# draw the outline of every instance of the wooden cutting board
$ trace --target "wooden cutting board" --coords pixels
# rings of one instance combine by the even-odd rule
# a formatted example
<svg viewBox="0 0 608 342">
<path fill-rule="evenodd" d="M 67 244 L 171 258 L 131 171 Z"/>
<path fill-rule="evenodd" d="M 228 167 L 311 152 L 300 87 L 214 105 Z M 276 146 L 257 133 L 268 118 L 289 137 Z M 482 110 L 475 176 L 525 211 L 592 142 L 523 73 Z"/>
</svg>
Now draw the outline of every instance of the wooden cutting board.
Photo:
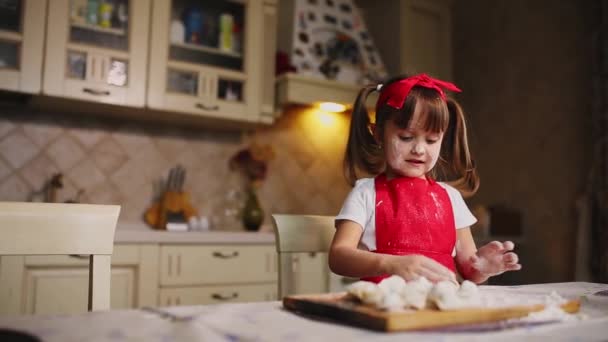
<svg viewBox="0 0 608 342">
<path fill-rule="evenodd" d="M 419 330 L 447 327 L 468 324 L 495 322 L 507 319 L 525 317 L 530 313 L 543 310 L 545 306 L 541 304 L 526 306 L 518 306 L 499 308 L 475 308 L 444 311 L 427 309 L 418 311 L 410 310 L 391 312 L 384 311 L 359 303 L 345 293 L 329 293 L 327 294 L 301 295 L 287 296 L 283 298 L 283 306 L 288 310 L 334 320 L 341 323 L 382 331 L 392 332 L 396 331 Z M 569 313 L 577 313 L 580 308 L 580 301 L 572 300 L 562 305 L 563 310 Z"/>
</svg>

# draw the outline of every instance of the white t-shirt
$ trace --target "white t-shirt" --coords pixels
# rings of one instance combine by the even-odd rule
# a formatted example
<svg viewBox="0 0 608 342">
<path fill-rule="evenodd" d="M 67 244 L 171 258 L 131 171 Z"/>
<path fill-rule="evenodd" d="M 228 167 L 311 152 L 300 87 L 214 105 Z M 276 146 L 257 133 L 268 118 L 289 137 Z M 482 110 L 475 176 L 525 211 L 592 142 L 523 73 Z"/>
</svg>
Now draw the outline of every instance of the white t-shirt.
<svg viewBox="0 0 608 342">
<path fill-rule="evenodd" d="M 359 248 L 372 251 L 376 249 L 375 222 L 375 183 L 374 178 L 363 178 L 358 180 L 346 199 L 340 212 L 337 216 L 335 220 L 349 220 L 359 224 L 363 228 L 363 233 L 359 244 Z M 456 229 L 468 227 L 478 221 L 471 213 L 458 190 L 449 185 L 442 182 L 436 182 L 445 189 L 450 199 L 454 214 L 455 225 Z"/>
</svg>

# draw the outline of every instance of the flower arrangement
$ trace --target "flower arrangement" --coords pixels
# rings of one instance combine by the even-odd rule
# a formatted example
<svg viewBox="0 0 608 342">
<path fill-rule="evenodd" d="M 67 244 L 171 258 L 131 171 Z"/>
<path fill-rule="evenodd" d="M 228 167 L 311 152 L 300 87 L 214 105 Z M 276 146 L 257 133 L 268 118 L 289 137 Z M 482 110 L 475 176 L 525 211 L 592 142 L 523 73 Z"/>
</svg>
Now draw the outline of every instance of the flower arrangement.
<svg viewBox="0 0 608 342">
<path fill-rule="evenodd" d="M 268 166 L 267 165 L 275 156 L 274 150 L 270 144 L 264 144 L 252 143 L 249 148 L 247 148 L 240 150 L 233 156 L 229 159 L 229 166 L 231 170 L 240 171 L 251 186 L 258 187 L 266 179 Z"/>
<path fill-rule="evenodd" d="M 270 160 L 274 159 L 275 154 L 271 145 L 265 145 L 252 143 L 249 148 L 243 149 L 237 152 L 229 161 L 229 166 L 231 170 L 236 170 L 241 172 L 247 182 L 246 187 L 246 198 L 242 213 L 242 222 L 245 228 L 250 231 L 258 231 L 264 220 L 264 212 L 259 203 L 255 190 L 266 179 L 268 166 L 267 165 Z"/>
</svg>

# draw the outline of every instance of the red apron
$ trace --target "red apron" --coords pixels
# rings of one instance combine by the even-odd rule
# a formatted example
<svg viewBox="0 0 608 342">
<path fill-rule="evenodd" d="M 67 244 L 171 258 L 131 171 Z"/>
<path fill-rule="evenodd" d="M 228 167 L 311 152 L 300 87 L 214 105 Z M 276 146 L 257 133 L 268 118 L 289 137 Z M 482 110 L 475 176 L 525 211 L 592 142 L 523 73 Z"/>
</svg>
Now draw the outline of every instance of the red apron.
<svg viewBox="0 0 608 342">
<path fill-rule="evenodd" d="M 385 173 L 375 177 L 375 190 L 376 194 L 375 207 L 376 250 L 372 252 L 395 255 L 421 254 L 433 259 L 442 264 L 454 272 L 455 266 L 452 253 L 456 240 L 456 234 L 453 210 L 449 196 L 443 187 L 430 178 L 399 177 L 387 181 Z M 390 275 L 362 278 L 377 283 Z"/>
</svg>

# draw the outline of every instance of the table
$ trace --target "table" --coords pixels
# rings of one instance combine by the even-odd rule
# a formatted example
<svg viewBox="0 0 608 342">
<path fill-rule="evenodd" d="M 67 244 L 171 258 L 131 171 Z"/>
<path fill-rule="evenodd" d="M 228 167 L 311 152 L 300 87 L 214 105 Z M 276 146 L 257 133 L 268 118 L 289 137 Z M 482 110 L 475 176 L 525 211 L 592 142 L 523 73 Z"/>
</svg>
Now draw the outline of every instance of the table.
<svg viewBox="0 0 608 342">
<path fill-rule="evenodd" d="M 489 331 L 450 331 L 385 333 L 371 331 L 298 315 L 283 309 L 281 302 L 232 303 L 201 306 L 186 306 L 93 312 L 74 315 L 0 317 L 0 328 L 8 328 L 27 332 L 39 337 L 43 341 L 261 341 L 401 341 L 406 340 L 503 341 L 538 340 L 550 338 L 551 342 L 560 341 L 591 341 L 608 339 L 608 296 L 596 294 L 602 291 L 608 292 L 608 284 L 573 282 L 512 286 L 485 286 L 481 288 L 515 293 L 546 295 L 554 291 L 567 298 L 581 298 L 581 313 L 586 319 L 569 322 L 550 323 L 538 325 L 526 325 L 513 328 L 505 327 L 493 328 Z"/>
</svg>

